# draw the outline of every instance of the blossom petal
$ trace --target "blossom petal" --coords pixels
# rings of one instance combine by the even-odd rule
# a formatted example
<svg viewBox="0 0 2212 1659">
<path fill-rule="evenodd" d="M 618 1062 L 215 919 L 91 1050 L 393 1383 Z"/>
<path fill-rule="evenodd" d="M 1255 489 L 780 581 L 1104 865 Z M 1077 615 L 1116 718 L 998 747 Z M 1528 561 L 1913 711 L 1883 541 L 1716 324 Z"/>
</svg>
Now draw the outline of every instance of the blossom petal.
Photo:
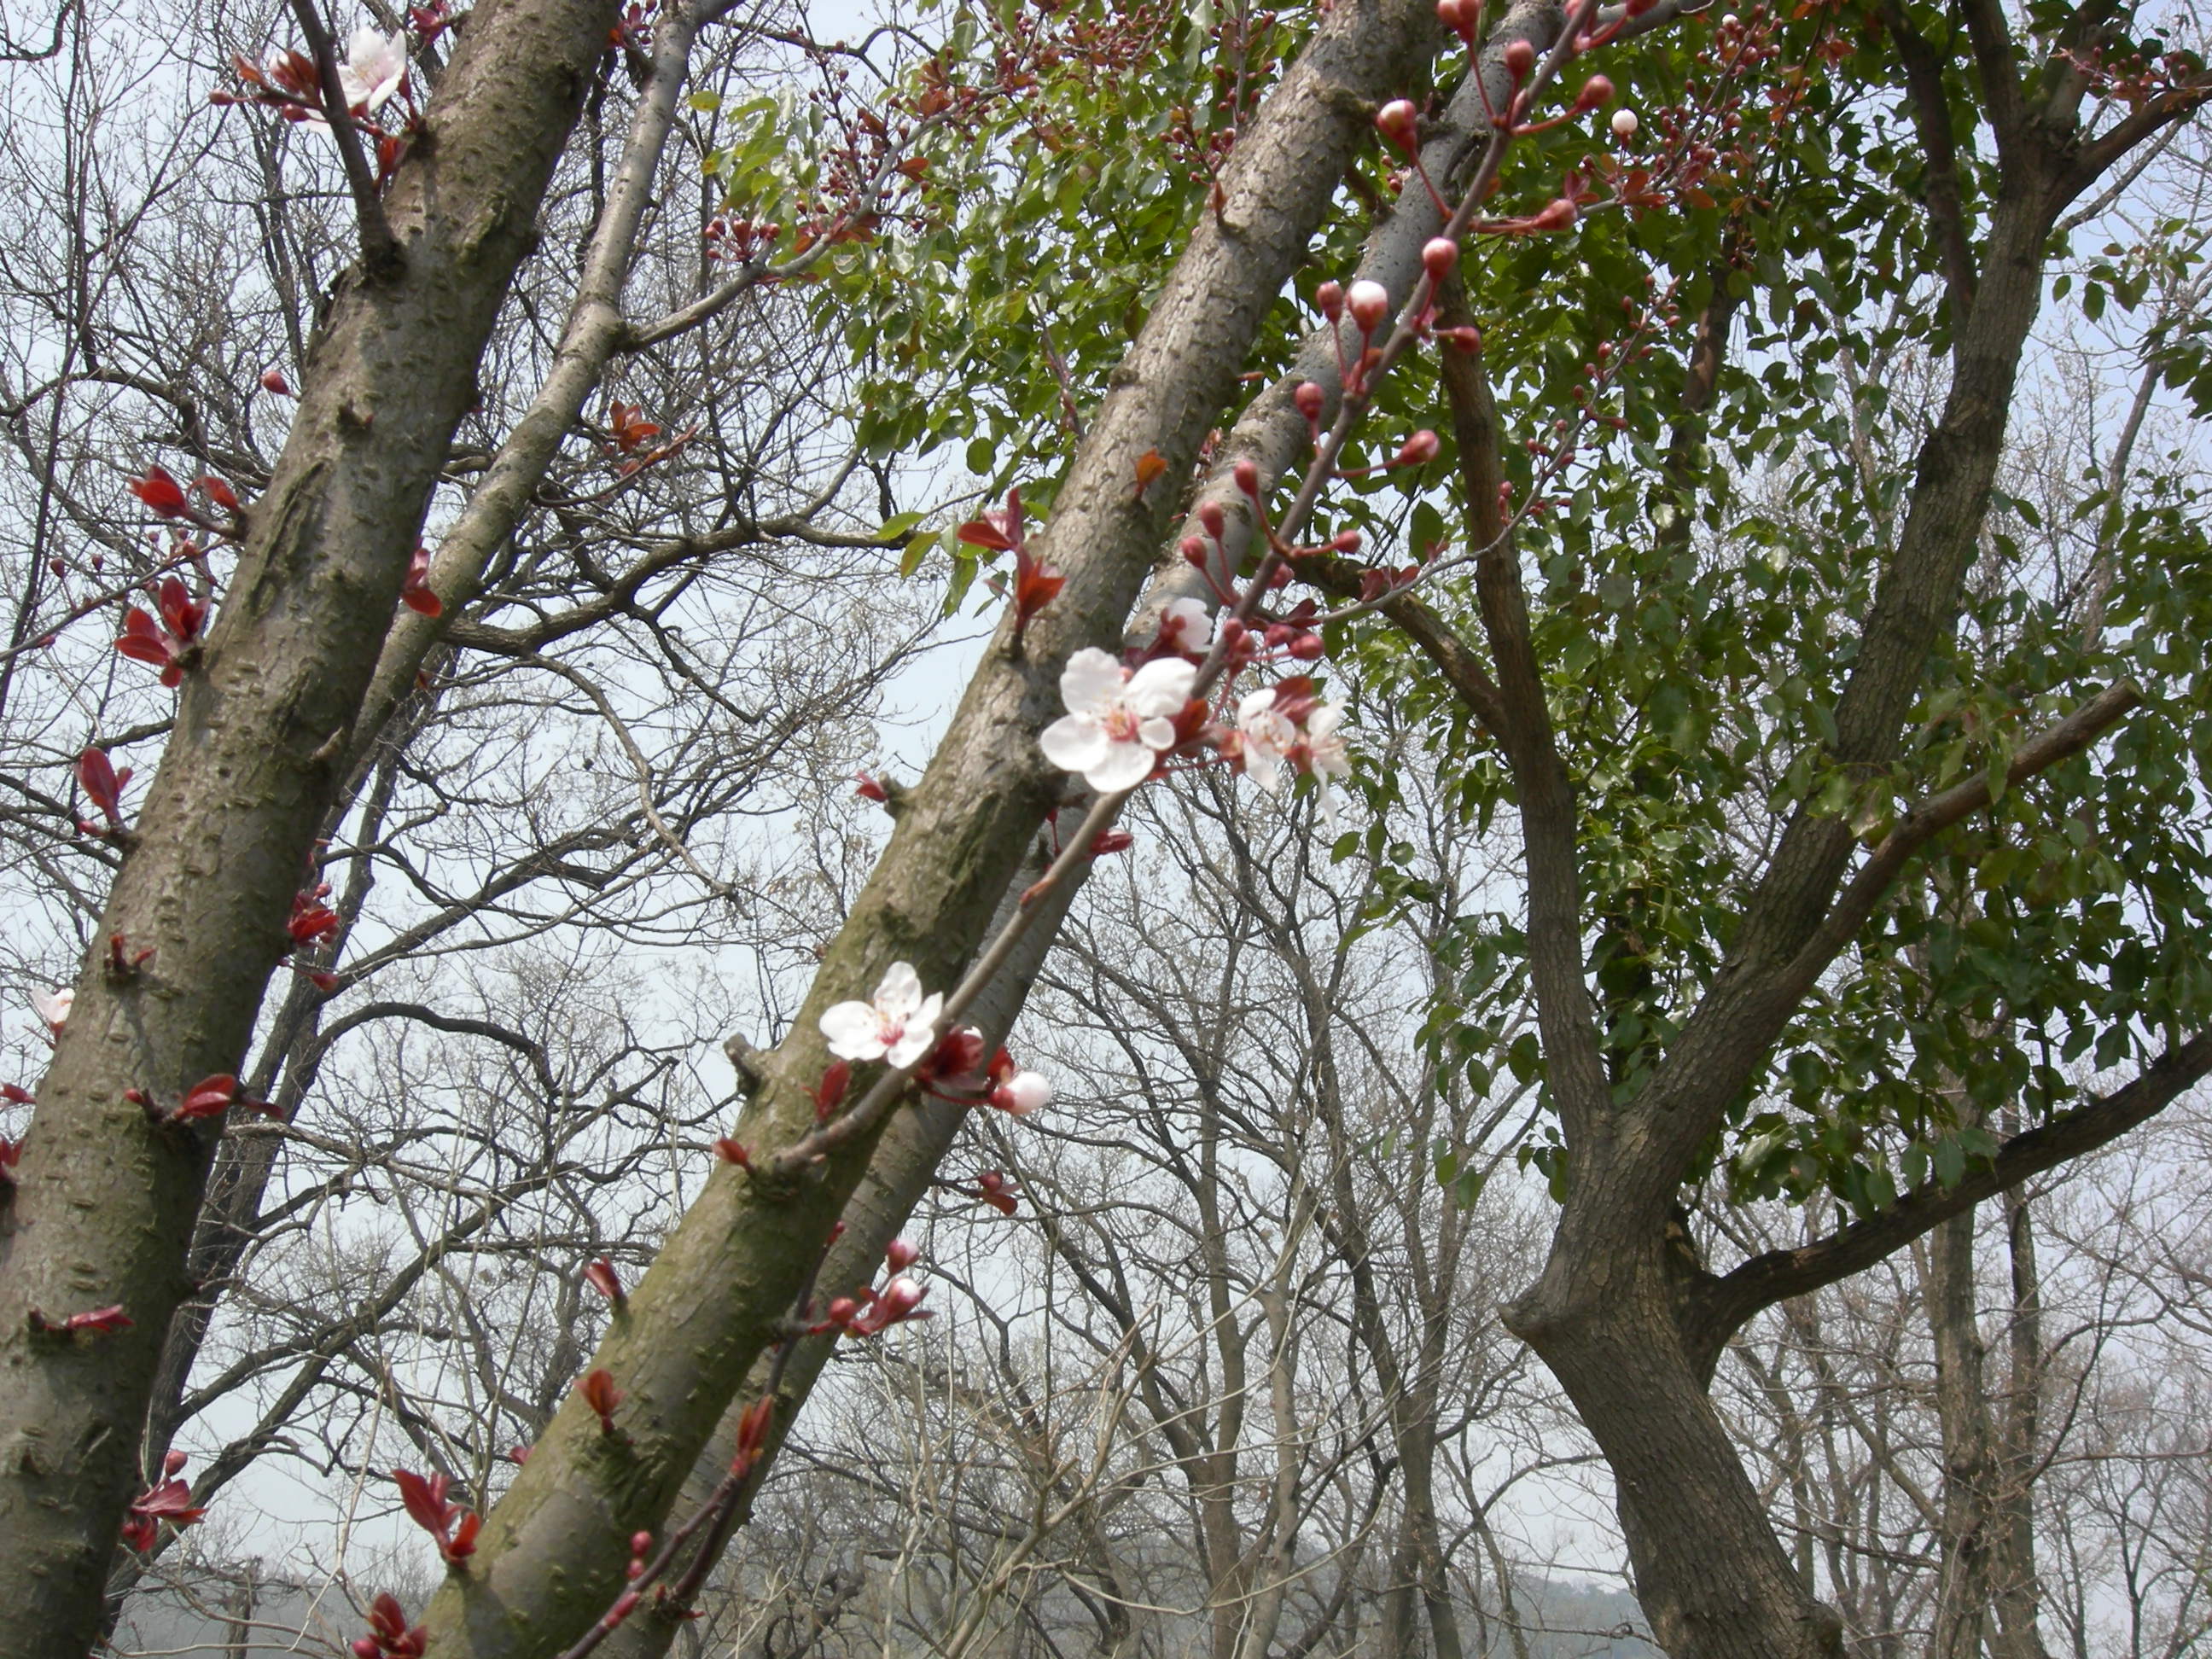
<svg viewBox="0 0 2212 1659">
<path fill-rule="evenodd" d="M 1179 658 L 1160 658 L 1144 665 L 1129 681 L 1121 696 L 1127 707 L 1141 716 L 1171 716 L 1179 713 L 1189 701 L 1197 672 L 1196 665 Z"/>
<path fill-rule="evenodd" d="M 1064 704 L 1072 714 L 1097 714 L 1109 710 L 1121 699 L 1127 675 L 1118 659 L 1097 647 L 1085 647 L 1071 656 L 1062 672 L 1060 684 Z"/>
<path fill-rule="evenodd" d="M 1115 743 L 1109 745 L 1104 757 L 1085 769 L 1085 782 L 1093 789 L 1102 793 L 1115 793 L 1136 787 L 1151 776 L 1157 761 L 1154 750 L 1140 743 Z"/>
<path fill-rule="evenodd" d="M 864 1002 L 848 1001 L 833 1006 L 823 1014 L 818 1024 L 833 1054 L 846 1060 L 869 1060 L 881 1058 L 885 1052 L 882 1022 L 874 1007 Z"/>
<path fill-rule="evenodd" d="M 1103 727 L 1094 720 L 1085 714 L 1069 714 L 1052 723 L 1040 735 L 1039 743 L 1048 761 L 1066 771 L 1086 772 L 1103 761 L 1111 744 Z"/>
<path fill-rule="evenodd" d="M 872 1000 L 876 1011 L 889 1023 L 896 1024 L 910 1019 L 922 1003 L 921 985 L 917 973 L 910 963 L 899 960 L 890 966 L 877 988 Z"/>
</svg>

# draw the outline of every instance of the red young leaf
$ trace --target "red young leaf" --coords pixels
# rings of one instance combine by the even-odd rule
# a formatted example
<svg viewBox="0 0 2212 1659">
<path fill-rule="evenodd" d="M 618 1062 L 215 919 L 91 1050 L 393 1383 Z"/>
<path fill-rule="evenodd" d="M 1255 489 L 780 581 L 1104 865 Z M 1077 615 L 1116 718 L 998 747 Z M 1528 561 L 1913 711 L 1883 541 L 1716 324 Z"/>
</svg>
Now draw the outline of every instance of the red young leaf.
<svg viewBox="0 0 2212 1659">
<path fill-rule="evenodd" d="M 1146 449 L 1135 464 L 1135 493 L 1141 496 L 1148 487 L 1167 471 L 1167 464 L 1156 447 Z"/>
<path fill-rule="evenodd" d="M 184 581 L 173 574 L 163 579 L 160 585 L 158 600 L 163 623 L 179 645 L 191 643 L 199 635 L 206 608 L 193 599 Z"/>
<path fill-rule="evenodd" d="M 99 808 L 111 826 L 120 827 L 119 794 L 123 781 L 130 775 L 127 769 L 119 776 L 104 750 L 88 746 L 81 756 L 78 767 L 78 778 L 88 799 Z"/>
<path fill-rule="evenodd" d="M 210 1075 L 185 1092 L 172 1116 L 174 1121 L 191 1121 L 206 1117 L 219 1117 L 240 1094 L 239 1080 L 234 1073 Z"/>
<path fill-rule="evenodd" d="M 162 518 L 175 518 L 185 514 L 188 506 L 185 490 L 172 474 L 159 465 L 150 466 L 143 477 L 129 480 L 127 487 L 151 511 Z"/>
<path fill-rule="evenodd" d="M 236 514 L 240 509 L 240 501 L 231 485 L 224 479 L 212 474 L 201 476 L 196 482 L 196 486 L 216 506 L 228 514 Z"/>
<path fill-rule="evenodd" d="M 393 1469 L 392 1479 L 398 1488 L 405 1510 L 416 1524 L 444 1541 L 455 1506 L 444 1498 L 450 1481 L 441 1472 L 427 1478 L 404 1469 Z"/>
<path fill-rule="evenodd" d="M 619 1307 L 625 1302 L 625 1294 L 616 1270 L 610 1261 L 602 1258 L 592 1261 L 585 1269 L 584 1277 L 588 1285 L 611 1303 Z"/>
<path fill-rule="evenodd" d="M 604 1368 L 597 1368 L 586 1374 L 579 1385 L 579 1392 L 586 1404 L 599 1418 L 603 1433 L 611 1433 L 614 1430 L 612 1413 L 624 1396 L 615 1386 L 611 1373 Z"/>
<path fill-rule="evenodd" d="M 180 684 L 183 672 L 176 659 L 177 644 L 147 612 L 133 605 L 127 612 L 123 633 L 118 637 L 115 647 L 119 654 L 160 667 L 161 684 L 173 688 Z"/>
</svg>

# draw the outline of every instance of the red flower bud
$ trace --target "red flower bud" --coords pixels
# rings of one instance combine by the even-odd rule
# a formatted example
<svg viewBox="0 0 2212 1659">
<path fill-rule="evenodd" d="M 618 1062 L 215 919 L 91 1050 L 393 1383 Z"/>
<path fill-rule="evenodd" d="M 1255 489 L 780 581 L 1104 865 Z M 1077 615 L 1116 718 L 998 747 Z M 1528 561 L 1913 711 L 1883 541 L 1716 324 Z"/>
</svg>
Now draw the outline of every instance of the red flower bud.
<svg viewBox="0 0 2212 1659">
<path fill-rule="evenodd" d="M 1609 78 L 1602 75 L 1593 75 L 1584 84 L 1577 101 L 1577 110 L 1589 110 L 1599 107 L 1610 101 L 1614 94 L 1614 86 Z"/>
<path fill-rule="evenodd" d="M 903 1237 L 898 1237 L 891 1241 L 885 1252 L 885 1262 L 894 1273 L 900 1273 L 914 1265 L 920 1256 L 919 1248 Z"/>
<path fill-rule="evenodd" d="M 634 1534 L 630 1542 L 633 1555 L 644 1556 L 652 1549 L 654 1535 L 649 1531 L 641 1530 Z"/>
<path fill-rule="evenodd" d="M 1205 532 L 1217 541 L 1220 540 L 1225 532 L 1225 513 L 1218 500 L 1210 499 L 1202 502 L 1197 509 L 1197 515 Z"/>
<path fill-rule="evenodd" d="M 1364 280 L 1353 283 L 1348 296 L 1348 307 L 1355 325 L 1366 335 L 1372 335 L 1388 317 L 1391 307 L 1388 291 L 1378 283 Z"/>
<path fill-rule="evenodd" d="M 1384 104 L 1376 117 L 1376 125 L 1387 141 L 1410 156 L 1419 150 L 1418 112 L 1409 100 L 1399 98 Z"/>
<path fill-rule="evenodd" d="M 1324 409 L 1326 395 L 1322 387 L 1316 383 L 1309 380 L 1300 383 L 1294 393 L 1294 402 L 1303 416 L 1310 423 L 1318 423 Z"/>
<path fill-rule="evenodd" d="M 1407 439 L 1390 464 L 1395 466 L 1423 465 L 1437 457 L 1440 446 L 1437 434 L 1432 430 L 1425 428 L 1416 432 Z"/>
<path fill-rule="evenodd" d="M 1439 236 L 1430 240 L 1424 246 L 1422 255 L 1424 267 L 1431 281 L 1439 283 L 1446 280 L 1457 268 L 1461 253 L 1458 245 L 1449 238 Z"/>
<path fill-rule="evenodd" d="M 1259 471 L 1255 462 L 1249 459 L 1242 459 L 1235 463 L 1232 475 L 1237 487 L 1243 494 L 1256 501 L 1261 493 L 1261 483 Z"/>
<path fill-rule="evenodd" d="M 1307 632 L 1291 640 L 1287 648 L 1290 655 L 1298 660 L 1310 662 L 1318 659 L 1324 653 L 1323 642 L 1319 635 Z"/>
<path fill-rule="evenodd" d="M 285 377 L 278 368 L 272 367 L 264 371 L 259 379 L 259 385 L 266 391 L 275 395 L 287 397 L 294 395 Z"/>
<path fill-rule="evenodd" d="M 1343 291 L 1340 284 L 1331 280 L 1322 284 L 1316 291 L 1316 303 L 1326 319 L 1334 324 L 1342 315 L 1343 301 Z"/>
<path fill-rule="evenodd" d="M 1356 554 L 1362 544 L 1362 533 L 1354 528 L 1338 532 L 1332 540 L 1331 545 L 1336 552 L 1348 556 Z"/>
<path fill-rule="evenodd" d="M 1179 550 L 1185 561 L 1195 568 L 1203 568 L 1207 562 L 1206 544 L 1203 538 L 1196 536 L 1187 536 L 1179 542 Z"/>
<path fill-rule="evenodd" d="M 1502 56 L 1503 63 L 1516 84 L 1528 77 L 1535 65 L 1536 52 L 1533 43 L 1524 38 L 1510 42 Z"/>
</svg>

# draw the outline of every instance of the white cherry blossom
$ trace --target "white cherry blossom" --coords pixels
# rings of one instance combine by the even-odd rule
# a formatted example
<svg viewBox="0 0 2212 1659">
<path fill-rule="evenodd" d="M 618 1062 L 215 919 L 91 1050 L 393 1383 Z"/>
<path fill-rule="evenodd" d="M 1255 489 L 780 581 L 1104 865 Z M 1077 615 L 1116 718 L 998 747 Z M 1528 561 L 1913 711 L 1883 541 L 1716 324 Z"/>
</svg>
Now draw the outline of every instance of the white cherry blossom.
<svg viewBox="0 0 2212 1659">
<path fill-rule="evenodd" d="M 935 1025 L 943 1004 L 942 994 L 923 994 L 917 972 L 909 963 L 897 961 L 886 971 L 871 1002 L 848 1001 L 835 1005 L 822 1015 L 819 1024 L 831 1053 L 841 1059 L 860 1061 L 885 1060 L 895 1067 L 904 1068 L 919 1060 L 935 1044 Z"/>
<path fill-rule="evenodd" d="M 1339 730 L 1344 714 L 1343 706 L 1325 701 L 1315 708 L 1305 723 L 1305 761 L 1317 781 L 1320 809 L 1329 832 L 1334 835 L 1339 827 L 1331 782 L 1350 776 L 1352 763 L 1349 748 Z"/>
<path fill-rule="evenodd" d="M 64 988 L 50 993 L 33 992 L 30 1000 L 34 1012 L 53 1034 L 58 1036 L 73 1006 L 74 989 Z"/>
<path fill-rule="evenodd" d="M 1176 740 L 1173 719 L 1188 702 L 1197 672 L 1195 665 L 1179 658 L 1158 658 L 1132 673 L 1112 655 L 1093 647 L 1075 652 L 1063 672 L 1060 687 L 1068 713 L 1041 732 L 1040 744 L 1048 760 L 1066 770 L 1081 773 L 1089 787 L 1104 794 L 1134 788 L 1152 775 L 1158 753 L 1172 747 Z"/>
<path fill-rule="evenodd" d="M 339 66 L 339 81 L 349 107 L 374 113 L 395 94 L 407 72 L 406 40 L 403 33 L 384 38 L 374 27 L 366 26 L 356 31 L 348 43 L 346 61 Z"/>
<path fill-rule="evenodd" d="M 1277 708 L 1277 688 L 1269 685 L 1245 695 L 1238 705 L 1238 727 L 1243 738 L 1242 755 L 1245 772 L 1271 793 L 1279 793 L 1285 777 L 1284 764 L 1297 738 L 1296 726 Z"/>
<path fill-rule="evenodd" d="M 1209 649 L 1213 641 L 1214 617 L 1202 600 L 1188 597 L 1172 599 L 1163 608 L 1158 636 L 1162 642 L 1176 651 L 1190 654 L 1202 654 Z"/>
</svg>

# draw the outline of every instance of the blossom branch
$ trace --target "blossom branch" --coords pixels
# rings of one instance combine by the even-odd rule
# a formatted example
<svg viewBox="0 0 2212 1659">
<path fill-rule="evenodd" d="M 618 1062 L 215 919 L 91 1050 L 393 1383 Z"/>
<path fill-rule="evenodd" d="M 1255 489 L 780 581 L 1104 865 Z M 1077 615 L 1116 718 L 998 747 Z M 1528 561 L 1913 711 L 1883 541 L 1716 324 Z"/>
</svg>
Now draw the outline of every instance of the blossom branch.
<svg viewBox="0 0 2212 1659">
<path fill-rule="evenodd" d="M 323 109 L 338 149 L 359 219 L 365 265 L 373 272 L 382 273 L 396 269 L 402 258 L 352 118 L 331 38 L 323 27 L 312 0 L 288 0 L 317 69 Z"/>
</svg>

